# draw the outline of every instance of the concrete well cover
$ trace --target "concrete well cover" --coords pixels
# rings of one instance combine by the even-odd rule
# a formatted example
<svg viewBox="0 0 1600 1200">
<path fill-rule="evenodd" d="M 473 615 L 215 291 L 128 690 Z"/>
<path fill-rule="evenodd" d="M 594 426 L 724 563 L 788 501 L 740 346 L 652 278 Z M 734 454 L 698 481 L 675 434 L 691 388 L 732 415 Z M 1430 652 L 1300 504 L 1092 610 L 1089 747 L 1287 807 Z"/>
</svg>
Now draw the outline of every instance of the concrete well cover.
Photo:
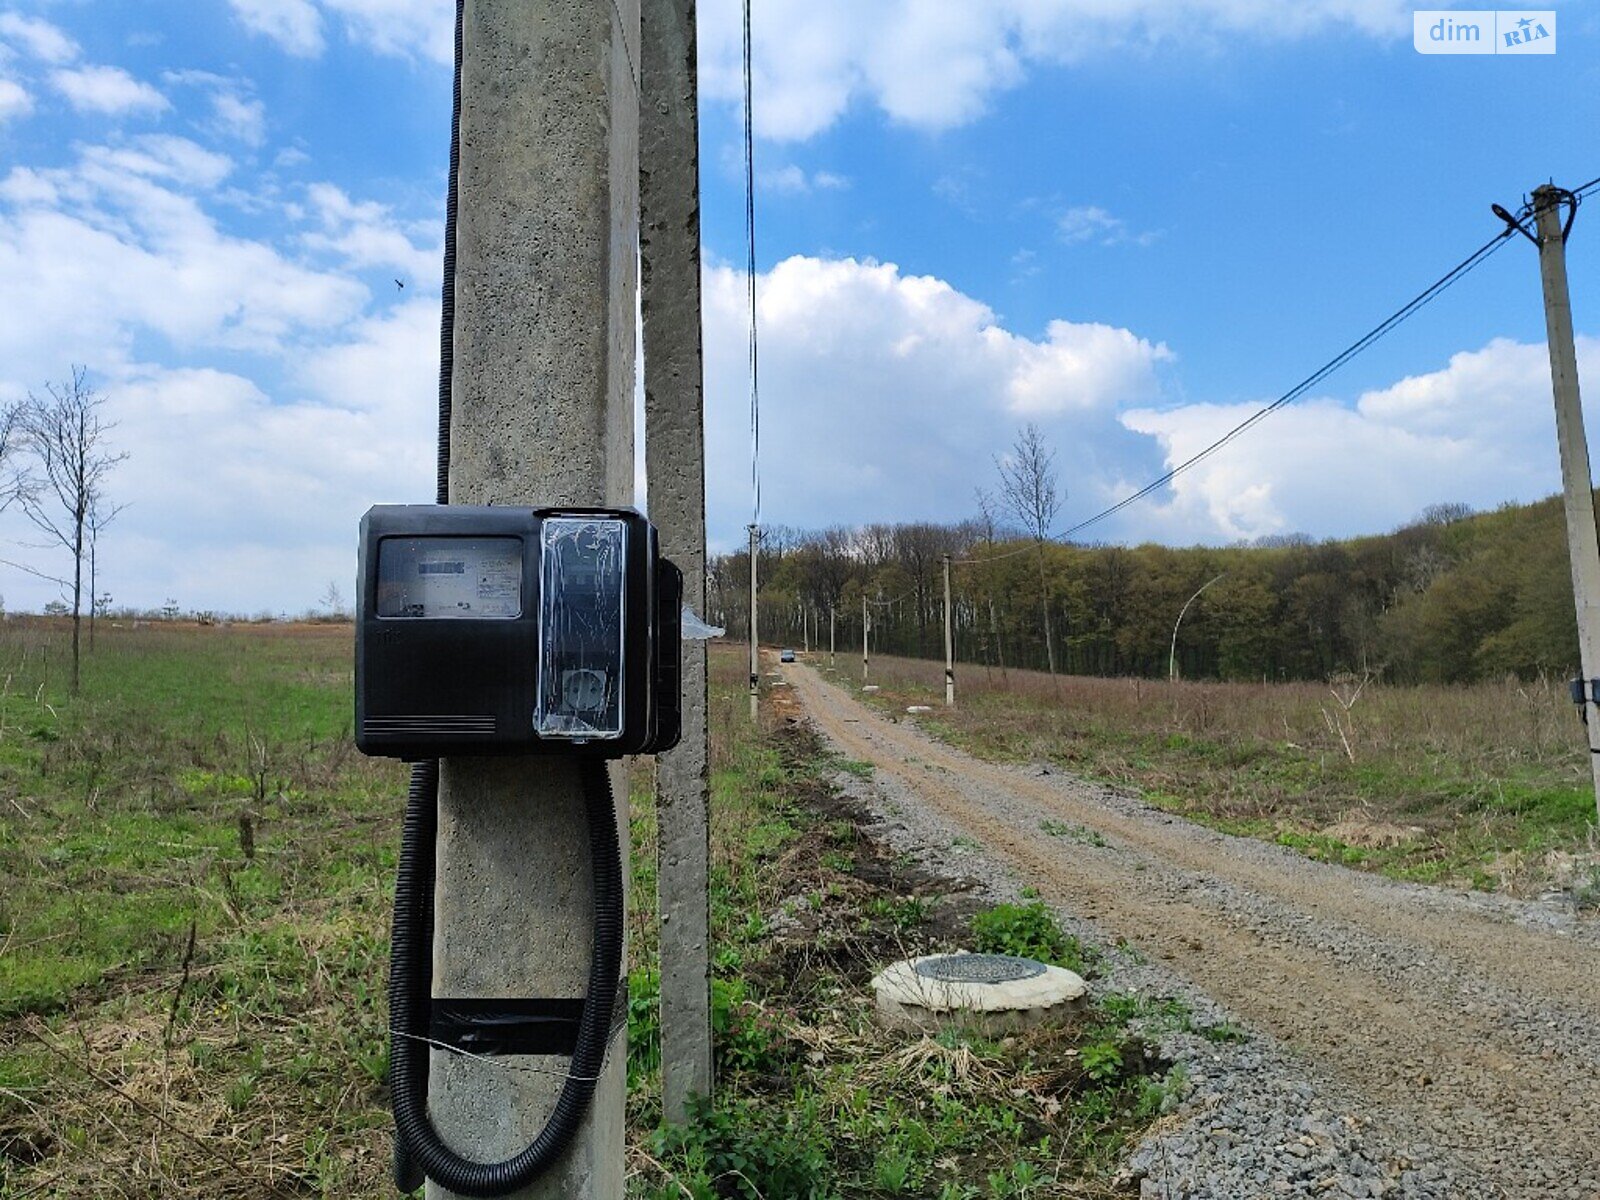
<svg viewBox="0 0 1600 1200">
<path fill-rule="evenodd" d="M 1084 979 L 1070 971 L 1031 960 L 1001 955 L 952 954 L 923 956 L 894 963 L 871 980 L 879 1014 L 891 1023 L 924 1026 L 942 1024 L 968 1016 L 1002 1019 L 1011 1024 L 1026 1024 L 1066 1015 L 1081 1006 L 1088 989 Z"/>
</svg>

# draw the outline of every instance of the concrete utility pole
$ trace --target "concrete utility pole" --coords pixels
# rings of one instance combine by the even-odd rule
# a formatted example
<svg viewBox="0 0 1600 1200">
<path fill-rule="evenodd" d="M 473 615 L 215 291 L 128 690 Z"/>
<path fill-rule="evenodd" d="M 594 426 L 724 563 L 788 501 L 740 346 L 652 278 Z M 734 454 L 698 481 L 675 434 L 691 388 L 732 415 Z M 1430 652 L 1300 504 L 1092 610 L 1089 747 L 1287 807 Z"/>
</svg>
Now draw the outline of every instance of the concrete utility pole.
<svg viewBox="0 0 1600 1200">
<path fill-rule="evenodd" d="M 450 498 L 454 504 L 627 506 L 633 499 L 633 418 L 638 186 L 637 0 L 468 0 L 464 21 Z M 569 760 L 546 758 L 450 758 L 441 763 L 434 954 L 435 996 L 572 998 L 584 995 L 592 948 L 593 884 L 579 771 Z M 520 1153 L 543 1129 L 569 1066 L 566 1056 L 478 1058 L 435 1050 L 431 1055 L 429 1107 L 438 1132 L 458 1152 L 482 1163 Z M 515 1195 L 523 1200 L 578 1197 L 620 1200 L 624 1192 L 625 1052 L 617 1039 L 575 1142 L 549 1173 Z M 627 774 L 612 768 L 622 846 L 628 846 Z M 429 1183 L 432 1200 L 453 1195 Z"/>
<path fill-rule="evenodd" d="M 749 711 L 751 723 L 757 722 L 759 690 L 757 550 L 758 542 L 758 526 L 752 523 L 748 526 L 749 540 Z"/>
<path fill-rule="evenodd" d="M 660 532 L 662 552 L 683 570 L 685 605 L 703 615 L 706 601 L 700 207 L 699 200 L 695 0 L 642 0 L 642 98 L 640 107 L 641 299 L 644 350 L 646 455 L 650 516 Z M 685 1121 L 691 1095 L 710 1097 L 714 1082 L 710 985 L 707 652 L 705 641 L 689 640 L 682 644 L 682 735 L 678 746 L 657 759 L 658 883 L 662 1105 L 667 1122 Z"/>
<path fill-rule="evenodd" d="M 863 672 L 862 677 L 865 684 L 869 677 L 869 658 L 868 641 L 869 619 L 867 598 L 863 594 L 862 603 L 862 656 Z"/>
<path fill-rule="evenodd" d="M 953 647 L 953 625 L 951 593 L 951 556 L 945 553 L 943 561 L 944 624 L 945 682 L 945 702 L 947 706 L 953 706 L 955 702 L 955 681 Z"/>
<path fill-rule="evenodd" d="M 1559 448 L 1562 468 L 1571 573 L 1575 595 L 1581 668 L 1585 691 L 1584 711 L 1598 813 L 1600 809 L 1600 706 L 1589 682 L 1600 676 L 1600 540 L 1596 530 L 1592 477 L 1583 421 L 1565 259 L 1565 241 L 1562 218 L 1563 191 L 1546 184 L 1533 192 Z"/>
<path fill-rule="evenodd" d="M 836 626 L 835 622 L 836 612 L 834 606 L 830 603 L 830 667 L 836 666 Z"/>
</svg>

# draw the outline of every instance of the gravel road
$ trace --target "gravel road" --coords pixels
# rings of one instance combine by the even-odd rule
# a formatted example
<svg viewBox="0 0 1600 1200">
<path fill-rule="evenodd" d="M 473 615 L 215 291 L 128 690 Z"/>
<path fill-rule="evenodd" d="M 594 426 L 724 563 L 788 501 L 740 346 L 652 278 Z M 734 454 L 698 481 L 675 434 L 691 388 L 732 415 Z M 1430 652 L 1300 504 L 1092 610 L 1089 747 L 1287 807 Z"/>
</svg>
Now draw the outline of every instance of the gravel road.
<svg viewBox="0 0 1600 1200">
<path fill-rule="evenodd" d="M 1217 1045 L 1188 1033 L 1166 1036 L 1161 1050 L 1182 1062 L 1189 1081 L 1185 1101 L 1133 1155 L 1127 1171 L 1144 1196 L 1236 1198 L 1258 1196 L 1564 1197 L 1600 1200 L 1600 924 L 1553 905 L 1405 884 L 1306 859 L 1278 846 L 1218 834 L 1086 781 L 1038 766 L 1010 767 L 979 761 L 918 731 L 910 718 L 886 720 L 803 664 L 783 671 L 814 724 L 839 752 L 877 768 L 857 794 L 884 819 L 880 835 L 1008 895 L 1033 886 L 1084 939 L 1111 951 L 1100 987 L 1184 997 L 1206 1022 L 1233 1021 L 1254 1035 L 1242 1045 Z"/>
</svg>

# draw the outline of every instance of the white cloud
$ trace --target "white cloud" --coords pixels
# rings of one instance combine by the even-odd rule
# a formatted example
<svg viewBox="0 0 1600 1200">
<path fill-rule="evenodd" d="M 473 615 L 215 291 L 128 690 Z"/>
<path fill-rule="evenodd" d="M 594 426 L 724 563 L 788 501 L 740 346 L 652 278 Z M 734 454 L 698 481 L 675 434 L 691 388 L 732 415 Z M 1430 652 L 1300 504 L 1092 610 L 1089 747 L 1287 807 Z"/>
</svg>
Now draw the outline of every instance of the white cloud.
<svg viewBox="0 0 1600 1200">
<path fill-rule="evenodd" d="M 348 343 L 311 356 L 306 371 L 308 390 L 300 396 L 273 396 L 239 375 L 208 368 L 167 368 L 137 363 L 103 383 L 116 448 L 129 454 L 107 481 L 110 494 L 128 506 L 100 545 L 100 577 L 119 602 L 156 606 L 169 595 L 187 609 L 297 612 L 310 607 L 331 578 L 348 597 L 355 571 L 354 547 L 358 516 L 373 502 L 427 501 L 432 493 L 433 381 L 437 371 L 437 332 L 438 304 L 421 300 L 352 329 Z M 30 601 L 28 595 L 7 595 L 16 607 Z M 51 597 L 42 586 L 34 606 Z"/>
<path fill-rule="evenodd" d="M 12 119 L 26 115 L 32 111 L 33 101 L 31 96 L 24 87 L 12 80 L 0 79 L 0 124 Z"/>
<path fill-rule="evenodd" d="M 1134 233 L 1125 221 L 1099 206 L 1088 205 L 1069 208 L 1057 219 L 1057 230 L 1061 239 L 1069 244 L 1093 242 L 1108 246 L 1125 244 L 1150 245 L 1159 236 L 1151 232 Z"/>
<path fill-rule="evenodd" d="M 321 0 L 326 10 L 342 18 L 351 38 L 381 53 L 405 56 L 419 55 L 439 63 L 453 63 L 454 27 L 454 5 L 452 0 Z"/>
<path fill-rule="evenodd" d="M 259 146 L 265 138 L 265 105 L 258 99 L 246 97 L 228 91 L 217 91 L 212 98 L 213 120 L 218 131 L 251 146 Z"/>
<path fill-rule="evenodd" d="M 301 57 L 315 57 L 323 51 L 325 45 L 322 29 L 322 17 L 317 7 L 308 0 L 228 0 L 238 19 L 250 30 L 269 38 L 290 54 Z"/>
<path fill-rule="evenodd" d="M 1393 0 L 1315 0 L 1289 5 L 1250 0 L 989 0 L 983 4 L 898 0 L 866 4 L 853 0 L 770 0 L 757 8 L 753 30 L 757 132 L 773 139 L 806 139 L 833 125 L 853 104 L 872 104 L 895 122 L 933 131 L 965 124 L 983 115 L 997 94 L 1020 83 L 1031 67 L 1140 55 L 1165 47 L 1189 53 L 1226 53 L 1232 43 L 1283 41 L 1339 29 L 1393 41 L 1410 30 L 1409 8 Z M 711 0 L 700 7 L 701 86 L 705 97 L 737 103 L 742 99 L 740 0 Z"/>
<path fill-rule="evenodd" d="M 137 337 L 153 333 L 184 355 L 202 347 L 277 353 L 297 334 L 340 327 L 364 307 L 368 291 L 354 280 L 299 264 L 267 245 L 225 233 L 189 192 L 216 186 L 232 166 L 227 159 L 177 137 L 147 137 L 120 148 L 88 147 L 73 167 L 57 170 L 13 169 L 0 188 L 0 311 L 27 314 L 27 320 L 0 323 L 0 369 L 7 379 L 25 384 L 58 374 L 64 362 L 79 361 L 105 372 L 128 360 Z"/>
<path fill-rule="evenodd" d="M 454 0 L 315 0 L 228 0 L 238 17 L 247 27 L 274 40 L 289 53 L 304 57 L 315 57 L 325 50 L 324 26 L 331 21 L 339 23 L 350 39 L 379 53 L 408 57 L 420 57 L 440 63 L 453 62 Z"/>
<path fill-rule="evenodd" d="M 265 138 L 265 105 L 253 95 L 254 85 L 249 79 L 222 75 L 207 71 L 190 69 L 163 73 L 163 81 L 170 85 L 194 86 L 206 92 L 212 113 L 210 119 L 197 124 L 217 136 L 240 141 L 252 147 L 259 146 Z"/>
<path fill-rule="evenodd" d="M 845 190 L 851 185 L 848 178 L 826 170 L 809 173 L 796 164 L 786 164 L 781 167 L 759 172 L 758 183 L 764 189 L 782 194 L 801 195 L 820 190 Z"/>
<path fill-rule="evenodd" d="M 771 520 L 809 525 L 877 519 L 959 519 L 972 512 L 974 486 L 993 486 L 991 454 L 1004 450 L 1024 422 L 1037 419 L 1063 447 L 1064 462 L 1079 463 L 1098 431 L 1133 441 L 1114 419 L 1120 405 L 1152 403 L 1160 394 L 1158 369 L 1172 357 L 1167 348 L 1111 326 L 1055 321 L 1039 339 L 1006 329 L 992 309 L 934 277 L 904 275 L 893 264 L 794 256 L 759 278 L 765 502 Z M 725 266 L 708 268 L 705 282 L 708 478 L 713 540 L 728 541 L 747 519 L 748 457 L 745 276 Z"/>
<path fill-rule="evenodd" d="M 373 202 L 356 202 L 340 189 L 328 183 L 315 183 L 307 189 L 308 199 L 322 226 L 321 230 L 306 234 L 302 240 L 310 248 L 338 256 L 347 266 L 358 269 L 381 268 L 397 270 L 407 286 L 431 284 L 440 271 L 442 245 L 418 247 L 386 206 Z"/>
<path fill-rule="evenodd" d="M 222 182 L 232 171 L 234 163 L 226 156 L 206 149 L 188 139 L 170 135 L 143 135 L 125 146 L 116 147 L 92 146 L 81 150 L 82 177 L 103 180 L 121 171 L 134 176 L 170 181 L 187 189 L 210 189 Z"/>
<path fill-rule="evenodd" d="M 114 115 L 135 112 L 159 112 L 171 107 L 164 95 L 150 84 L 137 80 L 125 70 L 111 66 L 86 66 L 78 69 L 53 71 L 51 75 L 51 83 L 79 112 L 94 112 Z"/>
<path fill-rule="evenodd" d="M 1546 348 L 1497 338 L 1482 349 L 1454 354 L 1446 367 L 1363 394 L 1353 408 L 1323 397 L 1286 407 L 1177 479 L 1168 492 L 1130 511 L 1121 527 L 1164 540 L 1251 538 L 1286 531 L 1339 535 L 1389 528 L 1438 501 L 1458 501 L 1486 508 L 1510 499 L 1529 501 L 1560 488 Z M 1126 427 L 1159 440 L 1168 468 L 1189 458 L 1259 406 L 1196 404 L 1163 411 L 1131 411 L 1122 417 Z M 1600 339 L 1579 338 L 1580 363 L 1586 376 L 1600 371 Z"/>
<path fill-rule="evenodd" d="M 78 45 L 58 27 L 43 19 L 31 18 L 15 12 L 0 13 L 0 37 L 20 47 L 32 57 L 48 64 L 58 65 L 72 61 L 80 52 Z"/>
</svg>

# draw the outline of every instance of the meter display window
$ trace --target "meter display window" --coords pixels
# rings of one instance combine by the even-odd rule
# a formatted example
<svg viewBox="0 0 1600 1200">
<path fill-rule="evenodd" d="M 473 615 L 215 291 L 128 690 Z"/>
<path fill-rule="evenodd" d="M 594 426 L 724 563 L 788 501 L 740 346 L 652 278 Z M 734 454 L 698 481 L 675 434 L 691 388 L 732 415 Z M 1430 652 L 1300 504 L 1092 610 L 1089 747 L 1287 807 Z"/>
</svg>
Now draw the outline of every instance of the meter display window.
<svg viewBox="0 0 1600 1200">
<path fill-rule="evenodd" d="M 620 519 L 555 517 L 543 520 L 541 533 L 540 666 L 534 728 L 538 736 L 579 740 L 616 738 L 622 736 L 622 714 L 627 527 Z"/>
<path fill-rule="evenodd" d="M 377 614 L 383 618 L 470 619 L 513 619 L 522 615 L 523 542 L 518 537 L 469 538 L 438 537 L 390 538 L 381 540 L 378 553 Z"/>
</svg>

